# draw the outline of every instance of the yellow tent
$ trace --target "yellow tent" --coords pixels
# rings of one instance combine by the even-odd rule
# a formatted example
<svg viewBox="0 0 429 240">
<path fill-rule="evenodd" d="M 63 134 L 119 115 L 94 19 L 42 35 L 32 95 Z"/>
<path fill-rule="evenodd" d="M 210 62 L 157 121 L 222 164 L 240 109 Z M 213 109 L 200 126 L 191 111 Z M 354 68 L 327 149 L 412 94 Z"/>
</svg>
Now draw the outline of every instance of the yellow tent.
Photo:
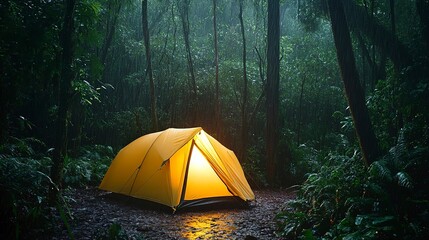
<svg viewBox="0 0 429 240">
<path fill-rule="evenodd" d="M 132 142 L 121 150 L 112 162 L 99 187 L 101 189 L 155 202 L 169 206 L 175 210 L 181 207 L 204 204 L 237 197 L 245 201 L 254 200 L 254 194 L 245 177 L 242 169 L 235 154 L 205 132 L 200 128 L 191 128 L 181 129 L 171 128 L 163 131 L 145 135 Z"/>
</svg>

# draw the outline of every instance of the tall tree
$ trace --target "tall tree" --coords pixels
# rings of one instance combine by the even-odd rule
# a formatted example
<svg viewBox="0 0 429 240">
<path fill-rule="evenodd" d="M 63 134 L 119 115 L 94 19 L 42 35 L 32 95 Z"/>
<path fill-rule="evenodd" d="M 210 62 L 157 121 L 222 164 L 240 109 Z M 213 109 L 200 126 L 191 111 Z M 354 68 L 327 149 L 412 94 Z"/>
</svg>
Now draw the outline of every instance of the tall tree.
<svg viewBox="0 0 429 240">
<path fill-rule="evenodd" d="M 221 128 L 220 123 L 221 119 L 220 118 L 220 110 L 219 89 L 219 62 L 218 53 L 217 22 L 217 16 L 216 12 L 217 6 L 217 0 L 213 0 L 213 21 L 214 41 L 215 61 L 215 129 L 217 137 L 219 137 Z"/>
<path fill-rule="evenodd" d="M 247 71 L 247 67 L 246 58 L 247 60 L 246 51 L 247 51 L 246 46 L 246 41 L 244 25 L 243 18 L 243 0 L 239 0 L 239 14 L 238 19 L 239 17 L 241 32 L 243 49 L 242 47 L 242 53 L 243 75 L 242 97 L 241 116 L 241 139 L 240 158 L 243 162 L 247 160 L 247 156 L 246 151 L 247 153 L 248 137 L 248 119 L 247 115 L 248 95 L 248 84 Z"/>
<path fill-rule="evenodd" d="M 190 32 L 189 19 L 189 10 L 190 0 L 182 0 L 181 5 L 179 8 L 182 25 L 184 42 L 185 44 L 186 53 L 188 66 L 188 73 L 190 77 L 191 83 L 191 88 L 192 92 L 191 101 L 192 104 L 188 107 L 195 107 L 194 105 L 196 104 L 197 100 L 197 88 L 194 70 L 193 60 L 192 56 L 190 43 L 189 36 Z M 191 110 L 192 122 L 195 122 L 196 114 L 195 110 Z"/>
<path fill-rule="evenodd" d="M 146 59 L 146 74 L 149 78 L 150 89 L 151 107 L 151 113 L 152 131 L 157 131 L 158 129 L 158 122 L 156 106 L 156 98 L 154 82 L 153 75 L 151 59 L 150 43 L 148 23 L 148 14 L 147 10 L 148 6 L 147 4 L 147 0 L 142 0 L 142 21 L 143 35 L 145 47 Z"/>
<path fill-rule="evenodd" d="M 267 109 L 266 116 L 267 120 L 266 150 L 266 171 L 267 179 L 269 184 L 274 184 L 276 175 L 276 168 L 279 137 L 278 131 L 279 125 L 279 90 L 280 46 L 280 17 L 279 0 L 268 0 L 268 15 L 267 54 L 267 100 Z"/>
<path fill-rule="evenodd" d="M 379 155 L 379 150 L 376 137 L 373 129 L 365 102 L 364 92 L 360 84 L 358 73 L 356 67 L 352 44 L 343 5 L 342 0 L 329 0 L 328 5 L 334 41 L 337 53 L 337 57 L 342 79 L 344 83 L 346 97 L 348 101 L 349 107 L 354 123 L 357 136 L 363 156 L 363 160 L 367 166 L 377 159 Z"/>
<path fill-rule="evenodd" d="M 67 150 L 67 146 L 66 142 L 67 138 L 67 114 L 69 106 L 69 99 L 71 95 L 71 83 L 73 79 L 72 65 L 73 59 L 73 42 L 74 18 L 75 0 L 65 0 L 65 10 L 60 43 L 62 51 L 61 64 L 61 69 L 60 86 L 58 108 L 58 115 L 56 125 L 56 134 L 55 149 L 53 155 L 53 163 L 50 175 L 53 182 L 59 188 L 51 188 L 49 194 L 49 198 L 52 205 L 56 202 L 58 195 L 58 190 L 61 189 L 61 184 L 63 177 L 64 158 L 65 158 Z"/>
<path fill-rule="evenodd" d="M 112 42 L 114 34 L 116 29 L 117 23 L 122 6 L 123 2 L 122 0 L 116 0 L 112 1 L 108 1 L 107 13 L 106 20 L 106 30 L 105 35 L 101 49 L 100 57 L 101 61 L 101 63 L 105 65 L 106 63 L 107 54 Z"/>
<path fill-rule="evenodd" d="M 395 5 L 394 0 L 389 0 L 390 10 L 391 29 L 392 35 L 395 36 L 396 36 L 396 31 L 395 10 Z"/>
</svg>

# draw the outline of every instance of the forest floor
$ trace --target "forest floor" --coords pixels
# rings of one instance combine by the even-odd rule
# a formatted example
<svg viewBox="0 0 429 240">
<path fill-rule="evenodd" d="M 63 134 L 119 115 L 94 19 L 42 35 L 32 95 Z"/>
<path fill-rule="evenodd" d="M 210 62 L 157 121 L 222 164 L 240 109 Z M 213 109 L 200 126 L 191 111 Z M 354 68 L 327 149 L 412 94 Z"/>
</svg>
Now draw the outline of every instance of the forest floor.
<svg viewBox="0 0 429 240">
<path fill-rule="evenodd" d="M 69 223 L 74 239 L 94 239 L 101 235 L 107 235 L 109 227 L 113 224 L 119 224 L 124 232 L 132 239 L 278 239 L 275 233 L 276 227 L 274 217 L 281 209 L 285 202 L 296 197 L 293 193 L 282 190 L 259 190 L 255 191 L 256 200 L 248 208 L 221 208 L 191 209 L 174 213 L 154 207 L 147 203 L 138 202 L 93 188 L 86 189 L 74 189 L 69 191 L 64 195 L 69 202 L 69 209 L 72 219 Z M 70 239 L 64 226 L 62 230 L 59 229 L 53 239 Z"/>
</svg>

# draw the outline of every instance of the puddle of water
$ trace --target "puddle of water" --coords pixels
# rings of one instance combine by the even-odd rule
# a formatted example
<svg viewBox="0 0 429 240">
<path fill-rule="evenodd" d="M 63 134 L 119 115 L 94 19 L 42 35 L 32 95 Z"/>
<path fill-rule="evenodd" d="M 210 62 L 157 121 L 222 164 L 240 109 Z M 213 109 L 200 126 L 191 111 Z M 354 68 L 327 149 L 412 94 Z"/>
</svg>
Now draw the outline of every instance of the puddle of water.
<svg viewBox="0 0 429 240">
<path fill-rule="evenodd" d="M 182 233 L 182 237 L 192 240 L 201 239 L 207 239 L 220 238 L 231 235 L 231 234 L 236 228 L 233 221 L 223 214 L 217 213 L 210 213 L 202 215 L 193 215 L 185 216 L 181 221 L 181 225 L 184 230 Z"/>
</svg>

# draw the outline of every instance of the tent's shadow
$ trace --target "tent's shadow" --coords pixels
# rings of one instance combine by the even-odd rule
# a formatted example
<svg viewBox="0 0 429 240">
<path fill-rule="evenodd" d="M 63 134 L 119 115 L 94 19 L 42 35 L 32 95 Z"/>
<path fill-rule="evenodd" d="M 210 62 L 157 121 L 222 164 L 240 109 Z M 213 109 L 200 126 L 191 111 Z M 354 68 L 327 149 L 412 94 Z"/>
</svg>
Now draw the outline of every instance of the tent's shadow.
<svg viewBox="0 0 429 240">
<path fill-rule="evenodd" d="M 162 213 L 175 214 L 194 212 L 219 211 L 222 210 L 248 210 L 256 206 L 240 201 L 231 201 L 215 203 L 204 205 L 195 206 L 183 208 L 175 211 L 170 207 L 161 204 L 146 200 L 136 198 L 120 194 L 114 193 L 107 193 L 99 196 L 99 197 L 113 204 L 123 206 L 121 207 L 127 208 L 144 210 L 155 211 Z"/>
</svg>

